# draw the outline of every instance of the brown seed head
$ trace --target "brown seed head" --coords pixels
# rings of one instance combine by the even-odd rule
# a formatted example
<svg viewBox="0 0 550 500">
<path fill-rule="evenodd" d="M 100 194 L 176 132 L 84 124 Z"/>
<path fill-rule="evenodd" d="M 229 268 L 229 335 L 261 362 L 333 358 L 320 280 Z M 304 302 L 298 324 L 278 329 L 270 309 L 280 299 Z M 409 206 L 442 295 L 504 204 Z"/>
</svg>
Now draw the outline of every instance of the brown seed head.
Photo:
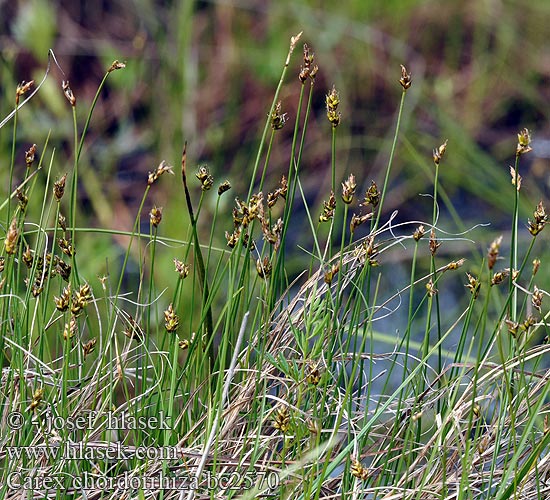
<svg viewBox="0 0 550 500">
<path fill-rule="evenodd" d="M 58 240 L 58 244 L 62 252 L 69 257 L 72 257 L 74 254 L 74 250 L 73 246 L 70 241 L 69 241 L 65 238 L 59 238 Z"/>
<path fill-rule="evenodd" d="M 256 264 L 256 269 L 258 274 L 261 279 L 265 279 L 270 276 L 272 270 L 272 266 L 268 256 L 266 256 L 262 259 L 257 259 Z"/>
<path fill-rule="evenodd" d="M 27 93 L 30 89 L 34 83 L 34 80 L 32 80 L 28 82 L 22 81 L 18 86 L 17 84 L 15 101 L 16 105 L 18 105 L 20 100 L 20 97 Z"/>
<path fill-rule="evenodd" d="M 438 291 L 435 286 L 432 279 L 430 277 L 430 279 L 426 285 L 426 287 L 427 293 L 429 297 L 432 297 L 438 293 Z"/>
<path fill-rule="evenodd" d="M 73 108 L 76 104 L 76 98 L 73 93 L 72 89 L 70 88 L 69 81 L 67 80 L 62 82 L 62 88 L 65 96 Z"/>
<path fill-rule="evenodd" d="M 528 129 L 524 128 L 517 134 L 518 140 L 516 151 L 516 157 L 528 153 L 533 149 L 530 147 L 531 139 L 530 134 Z"/>
<path fill-rule="evenodd" d="M 31 167 L 35 160 L 37 148 L 36 149 L 36 144 L 33 144 L 25 153 L 25 160 L 27 168 Z"/>
<path fill-rule="evenodd" d="M 180 275 L 180 278 L 184 279 L 189 275 L 190 269 L 189 265 L 175 258 L 174 259 L 175 268 L 176 272 Z"/>
<path fill-rule="evenodd" d="M 445 140 L 445 142 L 437 148 L 433 150 L 433 160 L 435 165 L 437 166 L 439 165 L 441 160 L 445 154 L 447 146 L 448 140 Z"/>
<path fill-rule="evenodd" d="M 342 199 L 346 204 L 350 204 L 353 200 L 356 188 L 356 183 L 354 175 L 350 174 L 347 180 L 342 183 Z"/>
<path fill-rule="evenodd" d="M 534 259 L 532 265 L 533 263 L 533 269 L 532 274 L 534 277 L 537 273 L 539 269 L 541 261 L 539 260 L 541 259 Z"/>
<path fill-rule="evenodd" d="M 70 304 L 71 292 L 70 284 L 63 288 L 62 294 L 58 297 L 54 295 L 54 300 L 57 310 L 63 312 L 67 310 Z"/>
<path fill-rule="evenodd" d="M 474 297 L 474 299 L 478 297 L 479 291 L 481 286 L 481 282 L 479 280 L 469 273 L 466 273 L 468 280 L 468 284 L 465 285 L 470 291 Z"/>
<path fill-rule="evenodd" d="M 466 260 L 463 258 L 457 261 L 453 261 L 448 264 L 445 270 L 455 270 L 462 266 Z"/>
<path fill-rule="evenodd" d="M 82 345 L 83 353 L 84 358 L 85 358 L 94 351 L 97 340 L 96 338 L 92 338 L 91 340 L 86 343 Z"/>
<path fill-rule="evenodd" d="M 108 73 L 125 68 L 126 67 L 126 63 L 125 62 L 121 62 L 115 59 L 107 71 Z"/>
<path fill-rule="evenodd" d="M 535 285 L 531 300 L 533 306 L 540 314 L 541 310 L 541 306 L 543 297 L 543 294 L 541 290 Z"/>
<path fill-rule="evenodd" d="M 488 250 L 488 260 L 487 258 L 488 265 L 488 269 L 492 270 L 498 258 L 500 246 L 502 241 L 502 235 L 498 236 L 491 244 Z"/>
<path fill-rule="evenodd" d="M 5 250 L 8 255 L 12 255 L 16 253 L 17 245 L 19 237 L 19 232 L 17 228 L 17 222 L 16 218 L 13 218 L 5 238 L 4 245 Z"/>
<path fill-rule="evenodd" d="M 522 179 L 521 175 L 518 174 L 520 173 L 516 173 L 516 169 L 514 167 L 510 166 L 511 183 L 516 186 L 517 191 L 520 191 L 521 187 Z"/>
<path fill-rule="evenodd" d="M 321 222 L 327 222 L 333 218 L 336 205 L 336 200 L 333 192 L 331 189 L 329 200 L 323 202 L 324 205 L 322 214 L 320 215 L 319 220 Z"/>
<path fill-rule="evenodd" d="M 354 233 L 355 229 L 373 217 L 373 213 L 371 211 L 371 213 L 360 215 L 353 214 L 350 224 L 350 229 L 351 233 Z"/>
<path fill-rule="evenodd" d="M 439 243 L 436 237 L 435 229 L 432 227 L 430 234 L 429 245 L 429 249 L 432 256 L 435 256 L 436 253 L 441 244 L 442 243 Z"/>
<path fill-rule="evenodd" d="M 334 86 L 331 91 L 326 97 L 326 101 L 327 117 L 329 121 L 333 127 L 337 127 L 339 125 L 341 118 L 341 113 L 337 109 L 340 102 L 339 95 Z"/>
<path fill-rule="evenodd" d="M 504 271 L 498 272 L 494 274 L 491 280 L 491 286 L 499 285 L 500 284 L 504 282 L 509 275 L 510 274 L 509 269 L 505 269 Z"/>
<path fill-rule="evenodd" d="M 164 312 L 165 320 L 165 328 L 167 332 L 172 333 L 176 331 L 179 326 L 179 319 L 174 310 L 171 302 L 168 307 Z"/>
<path fill-rule="evenodd" d="M 75 315 L 72 315 L 68 324 L 66 323 L 64 328 L 63 335 L 64 340 L 68 340 L 74 337 L 78 330 L 77 320 Z"/>
<path fill-rule="evenodd" d="M 57 202 L 60 202 L 64 195 L 67 175 L 66 172 L 59 180 L 55 181 L 53 189 L 54 196 Z"/>
<path fill-rule="evenodd" d="M 369 475 L 369 470 L 362 465 L 357 459 L 353 458 L 352 457 L 350 469 L 350 473 L 355 477 L 364 481 L 368 479 Z"/>
<path fill-rule="evenodd" d="M 200 167 L 196 175 L 201 183 L 201 187 L 202 191 L 207 191 L 211 189 L 214 181 L 213 177 L 210 173 L 208 167 L 205 165 Z"/>
<path fill-rule="evenodd" d="M 282 434 L 286 434 L 290 428 L 290 416 L 288 408 L 284 405 L 276 409 L 272 424 L 275 429 L 280 431 Z"/>
<path fill-rule="evenodd" d="M 276 105 L 271 116 L 271 128 L 274 130 L 278 130 L 282 129 L 285 124 L 287 120 L 287 113 L 281 113 L 282 106 L 280 100 Z"/>
<path fill-rule="evenodd" d="M 374 180 L 372 180 L 370 186 L 366 191 L 364 200 L 362 204 L 365 205 L 371 205 L 373 209 L 376 208 L 380 201 L 381 193 L 378 188 Z"/>
<path fill-rule="evenodd" d="M 413 234 L 413 239 L 418 242 L 425 234 L 425 229 L 423 225 L 421 225 L 417 227 Z"/>
<path fill-rule="evenodd" d="M 158 207 L 154 206 L 151 210 L 149 216 L 150 214 L 150 222 L 153 227 L 158 227 L 162 220 L 162 217 L 163 211 L 162 207 Z"/>
<path fill-rule="evenodd" d="M 27 268 L 31 269 L 33 262 L 33 255 L 31 251 L 29 246 L 28 245 L 22 255 L 22 259 Z"/>
<path fill-rule="evenodd" d="M 405 92 L 411 86 L 412 82 L 410 73 L 407 73 L 405 66 L 401 65 L 401 77 L 399 81 Z"/>
<path fill-rule="evenodd" d="M 40 405 L 42 401 L 43 397 L 44 390 L 41 388 L 39 388 L 34 391 L 32 399 L 27 411 L 33 411 L 37 409 Z"/>
<path fill-rule="evenodd" d="M 160 176 L 167 172 L 173 175 L 174 175 L 173 168 L 173 167 L 167 164 L 166 161 L 162 160 L 162 161 L 156 169 L 155 171 L 151 172 L 149 172 L 148 177 L 148 185 L 152 185 Z"/>
<path fill-rule="evenodd" d="M 20 209 L 23 213 L 26 209 L 28 204 L 29 199 L 21 187 L 16 188 L 16 196 L 18 200 Z"/>
<path fill-rule="evenodd" d="M 227 180 L 226 179 L 218 188 L 218 195 L 220 195 L 227 191 L 231 188 L 231 185 L 229 181 Z"/>
</svg>

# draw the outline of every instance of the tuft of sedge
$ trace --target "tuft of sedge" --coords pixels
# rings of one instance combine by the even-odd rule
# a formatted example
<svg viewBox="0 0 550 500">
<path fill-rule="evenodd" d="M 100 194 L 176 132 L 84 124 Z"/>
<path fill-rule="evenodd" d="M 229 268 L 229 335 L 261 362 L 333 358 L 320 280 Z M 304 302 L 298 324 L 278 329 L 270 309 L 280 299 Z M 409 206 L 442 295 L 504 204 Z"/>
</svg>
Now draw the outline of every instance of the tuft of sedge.
<svg viewBox="0 0 550 500">
<path fill-rule="evenodd" d="M 502 235 L 498 236 L 491 244 L 488 250 L 488 255 L 487 259 L 488 265 L 489 270 L 493 269 L 494 266 L 498 258 L 500 247 L 503 237 Z"/>
<path fill-rule="evenodd" d="M 405 91 L 409 89 L 412 83 L 411 74 L 407 72 L 407 71 L 404 65 L 400 65 L 401 67 L 401 77 L 399 81 L 402 87 L 403 87 L 403 91 Z"/>
<path fill-rule="evenodd" d="M 337 109 L 340 102 L 339 94 L 333 85 L 331 92 L 326 95 L 326 102 L 327 118 L 332 125 L 334 129 L 340 124 L 341 118 L 341 113 Z"/>
<path fill-rule="evenodd" d="M 117 70 L 123 69 L 126 67 L 126 63 L 125 62 L 121 62 L 117 60 L 115 60 L 108 69 L 107 72 L 110 73 Z"/>
<path fill-rule="evenodd" d="M 165 328 L 167 332 L 172 333 L 176 331 L 179 326 L 179 318 L 175 312 L 173 308 L 173 304 L 171 302 L 168 307 L 164 312 L 165 322 Z"/>
<path fill-rule="evenodd" d="M 435 229 L 432 227 L 430 234 L 429 245 L 429 249 L 432 256 L 435 256 L 436 253 L 441 244 L 442 243 L 439 243 L 436 236 Z"/>
<path fill-rule="evenodd" d="M 543 296 L 542 292 L 535 284 L 531 299 L 532 306 L 540 313 L 541 313 L 541 308 Z"/>
<path fill-rule="evenodd" d="M 155 170 L 155 171 L 148 173 L 148 180 L 147 184 L 150 186 L 160 178 L 163 174 L 167 172 L 174 176 L 173 167 L 167 164 L 163 159 L 161 162 Z"/>
<path fill-rule="evenodd" d="M 289 431 L 290 427 L 290 416 L 288 408 L 285 406 L 280 406 L 275 412 L 273 419 L 272 424 L 275 429 L 279 431 L 283 434 L 285 434 Z"/>
<path fill-rule="evenodd" d="M 548 216 L 547 215 L 542 201 L 540 201 L 537 207 L 533 213 L 534 220 L 528 219 L 528 223 L 527 226 L 529 231 L 533 237 L 537 236 L 544 228 L 548 220 Z"/>
<path fill-rule="evenodd" d="M 157 228 L 160 224 L 162 220 L 163 209 L 160 207 L 154 206 L 151 210 L 149 214 L 150 218 L 150 222 L 153 227 Z"/>
<path fill-rule="evenodd" d="M 63 290 L 60 296 L 54 296 L 54 302 L 57 310 L 64 312 L 68 309 L 70 303 L 71 293 L 71 288 L 69 283 Z"/>
<path fill-rule="evenodd" d="M 18 105 L 20 101 L 20 97 L 24 96 L 30 89 L 34 84 L 34 80 L 28 81 L 30 82 L 23 81 L 19 84 L 17 85 L 16 90 L 15 102 L 16 106 Z"/>
<path fill-rule="evenodd" d="M 448 140 L 444 140 L 446 141 L 438 147 L 433 150 L 433 159 L 435 166 L 439 166 L 440 162 L 445 154 L 448 142 Z"/>
<path fill-rule="evenodd" d="M 31 167 L 35 160 L 37 148 L 35 143 L 25 152 L 25 157 L 26 167 L 29 168 Z"/>
<path fill-rule="evenodd" d="M 529 131 L 526 127 L 517 134 L 518 140 L 516 151 L 516 156 L 518 157 L 531 151 L 533 149 L 530 147 L 531 139 Z"/>
<path fill-rule="evenodd" d="M 413 234 L 413 238 L 417 243 L 425 234 L 425 229 L 423 225 L 419 225 L 416 229 Z"/>
<path fill-rule="evenodd" d="M 218 190 L 218 195 L 220 196 L 224 193 L 230 189 L 231 189 L 231 185 L 229 181 L 227 180 L 226 180 L 221 184 L 219 185 Z"/>
<path fill-rule="evenodd" d="M 65 96 L 73 108 L 76 106 L 76 98 L 71 88 L 68 80 L 63 80 L 62 83 L 62 89 Z"/>
<path fill-rule="evenodd" d="M 82 345 L 83 354 L 84 358 L 85 358 L 95 350 L 95 347 L 97 340 L 95 337 L 86 343 Z"/>
<path fill-rule="evenodd" d="M 355 477 L 364 481 L 368 479 L 369 475 L 369 470 L 362 465 L 357 459 L 353 458 L 351 460 L 350 473 Z"/>
<path fill-rule="evenodd" d="M 342 183 L 342 199 L 344 203 L 349 204 L 353 201 L 353 199 L 356 189 L 356 182 L 354 174 L 350 174 L 347 180 Z"/>
<path fill-rule="evenodd" d="M 64 195 L 67 175 L 66 172 L 60 179 L 54 182 L 53 190 L 54 196 L 57 202 L 60 202 Z"/>
<path fill-rule="evenodd" d="M 17 222 L 16 218 L 13 218 L 6 235 L 4 243 L 4 249 L 8 255 L 14 255 L 16 252 L 19 236 L 19 232 L 17 228 Z"/>
<path fill-rule="evenodd" d="M 181 279 L 185 279 L 189 274 L 190 270 L 190 266 L 182 261 L 181 261 L 176 258 L 175 257 L 173 261 L 174 263 L 176 272 L 178 273 Z"/>
<path fill-rule="evenodd" d="M 481 284 L 480 280 L 476 278 L 472 275 L 470 273 L 466 273 L 467 279 L 468 277 L 468 283 L 464 286 L 469 289 L 475 300 L 478 297 Z"/>
<path fill-rule="evenodd" d="M 34 391 L 31 402 L 27 408 L 26 410 L 27 412 L 31 411 L 35 411 L 40 405 L 42 402 L 44 391 L 42 388 L 39 388 Z"/>
<path fill-rule="evenodd" d="M 271 127 L 273 131 L 279 130 L 283 128 L 287 120 L 287 113 L 282 113 L 282 105 L 280 101 L 276 104 L 271 116 Z"/>
</svg>

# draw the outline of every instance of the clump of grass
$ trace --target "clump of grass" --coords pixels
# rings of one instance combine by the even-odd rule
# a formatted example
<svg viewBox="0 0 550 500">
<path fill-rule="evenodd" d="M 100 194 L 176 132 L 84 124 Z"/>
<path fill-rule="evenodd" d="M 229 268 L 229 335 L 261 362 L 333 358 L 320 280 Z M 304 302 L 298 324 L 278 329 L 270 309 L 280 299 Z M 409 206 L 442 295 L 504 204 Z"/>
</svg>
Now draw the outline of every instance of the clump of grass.
<svg viewBox="0 0 550 500">
<path fill-rule="evenodd" d="M 519 132 L 509 196 L 515 197 L 510 235 L 494 238 L 484 259 L 474 252 L 454 254 L 452 246 L 469 236 L 446 230 L 438 207 L 446 156 L 452 154 L 452 140 L 441 142 L 425 160 L 433 165 L 432 214 L 427 221 L 405 221 L 383 211 L 412 78 L 405 66 L 396 72 L 396 92 L 402 85 L 393 140 L 381 190 L 373 179 L 362 194 L 355 173 L 338 171 L 339 92 L 333 87 L 325 94 L 331 155 L 331 184 L 322 207 L 312 206 L 301 185 L 301 159 L 304 155 L 318 69 L 311 47 L 303 45 L 303 61 L 297 80 L 300 90 L 287 175 L 268 191 L 264 185 L 276 134 L 289 121 L 278 98 L 301 34 L 293 37 L 266 120 L 247 194 L 236 194 L 231 227 L 226 227 L 221 198 L 231 187 L 228 180 L 218 183 L 206 166 L 193 167 L 190 145 L 183 145 L 180 174 L 164 159 L 143 179 L 143 193 L 133 228 L 126 232 L 80 226 L 78 215 L 79 162 L 96 101 L 108 76 L 125 65 L 116 61 L 107 70 L 79 133 L 79 102 L 65 79 L 61 84 L 73 116 L 73 169 L 65 174 L 47 140 L 27 150 L 24 170 L 15 160 L 19 98 L 29 90 L 24 82 L 16 90 L 9 189 L 1 206 L 4 234 L 0 268 L 0 329 L 2 452 L 1 498 L 19 498 L 24 490 L 58 499 L 68 495 L 109 498 L 272 498 L 315 499 L 353 496 L 359 498 L 542 498 L 548 492 L 548 369 L 543 360 L 549 349 L 545 292 L 536 282 L 541 263 L 532 257 L 548 218 L 541 200 L 524 230 L 520 227 L 521 159 L 531 149 L 528 129 Z M 79 270 L 88 253 L 80 238 L 89 232 L 100 238 L 127 236 L 128 243 L 119 260 L 110 261 L 107 274 L 96 277 Z M 167 174 L 181 175 L 187 220 L 167 221 L 161 206 L 144 211 L 151 190 L 170 179 Z M 312 236 L 302 273 L 289 276 L 285 258 L 297 251 L 288 243 L 298 200 L 303 204 Z M 392 290 L 394 269 L 390 259 L 398 253 L 410 277 Z M 182 228 L 177 241 L 162 235 L 167 222 Z M 172 280 L 160 283 L 155 270 L 171 266 Z M 214 218 L 203 217 L 202 206 L 215 196 Z M 132 288 L 127 285 L 130 265 L 137 265 L 139 278 Z M 510 267 L 501 267 L 505 247 L 510 251 Z M 522 248 L 522 231 L 531 235 L 527 250 Z M 143 220 L 149 220 L 149 235 L 141 231 Z M 206 243 L 201 228 L 211 230 Z"/>
</svg>

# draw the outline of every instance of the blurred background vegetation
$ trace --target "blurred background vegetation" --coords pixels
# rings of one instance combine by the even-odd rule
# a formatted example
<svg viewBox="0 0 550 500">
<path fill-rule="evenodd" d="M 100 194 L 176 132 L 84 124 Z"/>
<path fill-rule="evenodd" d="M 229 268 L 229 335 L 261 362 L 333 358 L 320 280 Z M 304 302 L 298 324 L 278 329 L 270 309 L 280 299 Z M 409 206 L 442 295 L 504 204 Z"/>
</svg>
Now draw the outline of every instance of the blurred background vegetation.
<svg viewBox="0 0 550 500">
<path fill-rule="evenodd" d="M 188 141 L 188 161 L 193 168 L 206 162 L 218 183 L 228 178 L 234 188 L 222 198 L 228 222 L 217 230 L 218 246 L 225 247 L 224 230 L 231 230 L 231 210 L 235 196 L 245 197 L 263 125 L 281 72 L 291 36 L 303 31 L 302 41 L 310 45 L 320 69 L 315 85 L 312 121 L 308 129 L 301 173 L 305 193 L 314 206 L 321 206 L 330 189 L 330 126 L 325 117 L 325 95 L 334 84 L 341 96 L 342 122 L 337 132 L 338 181 L 354 172 L 360 193 L 374 180 L 382 186 L 401 93 L 400 63 L 412 73 L 413 85 L 406 98 L 404 120 L 384 209 L 387 215 L 399 208 L 398 221 L 431 219 L 432 199 L 418 194 L 432 192 L 433 174 L 432 150 L 446 139 L 450 140 L 440 179 L 443 199 L 440 227 L 455 233 L 480 222 L 492 223 L 469 234 L 481 256 L 496 235 L 509 232 L 513 198 L 508 166 L 513 163 L 518 131 L 525 126 L 532 132 L 534 152 L 522 159 L 523 201 L 520 213 L 526 221 L 540 199 L 546 200 L 549 188 L 550 128 L 550 44 L 546 35 L 550 19 L 550 3 L 509 0 L 400 0 L 339 2 L 286 0 L 183 1 L 119 0 L 92 2 L 33 0 L 14 2 L 0 0 L 0 117 L 13 110 L 16 83 L 26 80 L 40 81 L 45 73 L 48 49 L 52 47 L 77 99 L 77 112 L 81 129 L 98 84 L 114 59 L 124 60 L 128 67 L 111 75 L 95 110 L 81 159 L 80 195 L 83 225 L 129 231 L 150 172 L 164 159 L 178 170 L 184 141 Z M 59 87 L 63 76 L 54 67 L 38 95 L 19 113 L 16 182 L 24 176 L 24 153 L 33 142 L 41 149 L 50 132 L 47 165 L 51 159 L 54 179 L 73 168 L 72 112 Z M 264 188 L 272 191 L 288 168 L 291 137 L 300 85 L 297 77 L 301 63 L 301 46 L 297 47 L 280 98 L 290 121 L 277 137 Z M 142 229 L 148 233 L 148 211 L 154 203 L 165 208 L 161 234 L 184 239 L 186 212 L 179 175 L 171 182 L 161 182 L 152 192 L 145 206 Z M 89 237 L 87 262 L 95 275 L 105 269 L 105 258 L 124 251 L 109 238 Z M 13 121 L 0 129 L 0 189 L 5 199 Z M 311 249 L 311 234 L 300 230 L 301 209 L 297 206 L 295 243 Z M 214 211 L 214 192 L 203 208 L 202 230 L 208 235 L 208 212 Z"/>
</svg>

